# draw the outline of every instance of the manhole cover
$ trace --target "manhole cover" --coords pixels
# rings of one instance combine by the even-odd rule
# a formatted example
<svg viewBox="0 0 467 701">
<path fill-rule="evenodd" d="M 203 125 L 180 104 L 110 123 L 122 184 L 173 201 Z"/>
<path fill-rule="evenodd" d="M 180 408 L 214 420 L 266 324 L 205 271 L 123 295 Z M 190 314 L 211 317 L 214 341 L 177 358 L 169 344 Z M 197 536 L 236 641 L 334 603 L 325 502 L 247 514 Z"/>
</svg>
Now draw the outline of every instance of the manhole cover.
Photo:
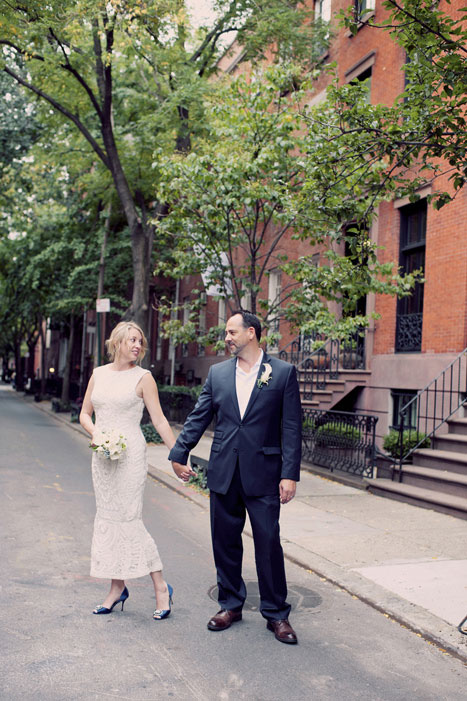
<svg viewBox="0 0 467 701">
<path fill-rule="evenodd" d="M 291 605 L 293 611 L 313 609 L 319 606 L 322 602 L 322 598 L 319 594 L 312 590 L 307 588 L 291 584 L 289 584 L 287 600 Z M 247 589 L 247 598 L 244 605 L 245 610 L 255 611 L 259 610 L 260 600 L 258 585 L 257 581 L 250 581 L 246 580 L 245 582 Z M 211 599 L 216 602 L 218 601 L 218 587 L 215 585 L 208 590 L 208 594 Z"/>
</svg>

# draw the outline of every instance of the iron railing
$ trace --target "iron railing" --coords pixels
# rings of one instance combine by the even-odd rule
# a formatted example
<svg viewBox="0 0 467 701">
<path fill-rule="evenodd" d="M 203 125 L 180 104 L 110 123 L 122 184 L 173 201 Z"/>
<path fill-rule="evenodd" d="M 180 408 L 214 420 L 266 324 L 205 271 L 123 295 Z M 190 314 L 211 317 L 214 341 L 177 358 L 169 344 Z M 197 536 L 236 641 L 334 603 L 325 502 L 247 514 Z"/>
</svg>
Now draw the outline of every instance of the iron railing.
<svg viewBox="0 0 467 701">
<path fill-rule="evenodd" d="M 467 402 L 467 374 L 466 369 L 467 347 L 434 379 L 401 408 L 399 426 L 399 457 L 394 467 L 398 464 L 398 477 L 401 482 L 403 465 L 407 462 L 415 451 L 430 440 L 432 445 L 436 433 L 445 422 Z"/>
<path fill-rule="evenodd" d="M 330 411 L 315 409 L 302 409 L 303 424 L 302 443 L 302 456 L 305 461 L 327 468 L 332 472 L 338 470 L 364 477 L 372 477 L 374 471 L 376 447 L 375 442 L 375 431 L 378 418 L 372 415 L 357 413 Z"/>
<path fill-rule="evenodd" d="M 398 315 L 396 323 L 396 341 L 395 348 L 396 352 L 416 352 L 421 351 L 423 318 L 423 313 L 411 313 L 413 314 Z"/>
<path fill-rule="evenodd" d="M 350 338 L 343 341 L 336 339 L 330 339 L 298 364 L 297 369 L 301 375 L 303 400 L 312 400 L 314 390 L 325 390 L 329 379 L 338 379 L 341 370 L 360 369 L 365 369 L 365 338 L 358 330 Z"/>
<path fill-rule="evenodd" d="M 284 348 L 279 351 L 278 358 L 297 366 L 301 363 L 313 353 L 315 352 L 317 342 L 323 342 L 323 337 L 319 334 L 314 333 L 310 334 L 302 334 L 287 344 Z"/>
</svg>

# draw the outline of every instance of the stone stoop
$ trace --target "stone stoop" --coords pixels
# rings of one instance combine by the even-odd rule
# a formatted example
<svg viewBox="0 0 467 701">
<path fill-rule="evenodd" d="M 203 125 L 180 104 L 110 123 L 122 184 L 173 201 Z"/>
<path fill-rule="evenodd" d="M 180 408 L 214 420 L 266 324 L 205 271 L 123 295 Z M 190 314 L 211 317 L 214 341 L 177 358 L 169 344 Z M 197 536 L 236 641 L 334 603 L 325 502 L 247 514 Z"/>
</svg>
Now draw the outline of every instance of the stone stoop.
<svg viewBox="0 0 467 701">
<path fill-rule="evenodd" d="M 311 400 L 303 398 L 305 387 L 304 371 L 298 370 L 298 379 L 300 388 L 302 408 L 314 408 L 324 410 L 330 410 L 353 389 L 360 386 L 365 386 L 369 377 L 372 373 L 367 370 L 339 370 L 339 375 L 338 379 L 328 379 L 326 376 L 326 384 L 325 389 L 318 389 L 315 382 L 312 390 L 314 395 Z M 321 373 L 319 378 L 322 379 Z"/>
<path fill-rule="evenodd" d="M 364 479 L 370 492 L 453 515 L 467 520 L 467 418 L 447 420 L 448 433 L 433 440 L 433 448 L 415 450 L 413 457 L 413 462 L 404 466 L 400 476 L 397 468 L 394 473 L 394 479 L 380 478 Z"/>
</svg>

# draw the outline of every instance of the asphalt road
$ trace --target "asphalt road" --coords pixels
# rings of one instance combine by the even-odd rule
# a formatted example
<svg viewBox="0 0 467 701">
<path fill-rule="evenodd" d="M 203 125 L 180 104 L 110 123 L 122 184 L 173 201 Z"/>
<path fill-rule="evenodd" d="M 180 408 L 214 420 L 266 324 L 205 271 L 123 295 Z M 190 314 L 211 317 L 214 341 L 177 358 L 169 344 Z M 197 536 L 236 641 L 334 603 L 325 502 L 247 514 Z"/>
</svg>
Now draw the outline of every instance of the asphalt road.
<svg viewBox="0 0 467 701">
<path fill-rule="evenodd" d="M 245 574 L 249 593 L 243 621 L 218 634 L 206 630 L 207 619 L 218 607 L 209 595 L 216 582 L 210 547 L 207 504 L 205 509 L 149 478 L 147 483 L 144 520 L 158 544 L 165 566 L 165 577 L 174 587 L 174 613 L 165 621 L 153 622 L 154 597 L 149 577 L 128 582 L 130 597 L 122 614 L 119 610 L 108 616 L 92 616 L 91 609 L 102 600 L 108 583 L 89 578 L 89 554 L 94 508 L 90 469 L 90 453 L 85 437 L 41 412 L 3 385 L 0 390 L 0 510 L 2 570 L 0 594 L 0 699 L 9 700 L 128 699 L 141 701 L 173 698 L 177 700 L 266 701 L 312 699 L 316 701 L 354 700 L 364 701 L 451 700 L 465 697 L 467 670 L 461 663 L 348 594 L 289 562 L 287 567 L 293 623 L 300 640 L 299 646 L 288 646 L 275 641 L 257 610 L 258 600 L 251 540 L 245 538 Z"/>
</svg>

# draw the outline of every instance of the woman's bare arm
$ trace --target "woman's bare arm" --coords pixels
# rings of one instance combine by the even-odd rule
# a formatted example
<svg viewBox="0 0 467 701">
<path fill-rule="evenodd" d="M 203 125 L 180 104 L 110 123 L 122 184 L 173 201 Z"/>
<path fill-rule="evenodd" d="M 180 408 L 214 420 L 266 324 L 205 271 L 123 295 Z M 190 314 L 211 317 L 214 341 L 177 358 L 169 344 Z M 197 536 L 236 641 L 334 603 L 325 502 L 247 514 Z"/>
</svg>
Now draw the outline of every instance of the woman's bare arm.
<svg viewBox="0 0 467 701">
<path fill-rule="evenodd" d="M 160 403 L 156 382 L 150 373 L 146 373 L 142 378 L 137 387 L 137 394 L 142 397 L 147 408 L 153 425 L 169 450 L 175 445 L 175 438 L 172 429 L 163 412 Z M 197 474 L 188 466 L 173 463 L 173 468 L 177 476 L 186 482 L 191 475 Z"/>
<path fill-rule="evenodd" d="M 79 419 L 80 423 L 83 427 L 92 437 L 95 427 L 95 426 L 92 420 L 92 417 L 94 410 L 91 399 L 91 395 L 94 387 L 94 377 L 92 375 L 87 387 Z"/>
</svg>

